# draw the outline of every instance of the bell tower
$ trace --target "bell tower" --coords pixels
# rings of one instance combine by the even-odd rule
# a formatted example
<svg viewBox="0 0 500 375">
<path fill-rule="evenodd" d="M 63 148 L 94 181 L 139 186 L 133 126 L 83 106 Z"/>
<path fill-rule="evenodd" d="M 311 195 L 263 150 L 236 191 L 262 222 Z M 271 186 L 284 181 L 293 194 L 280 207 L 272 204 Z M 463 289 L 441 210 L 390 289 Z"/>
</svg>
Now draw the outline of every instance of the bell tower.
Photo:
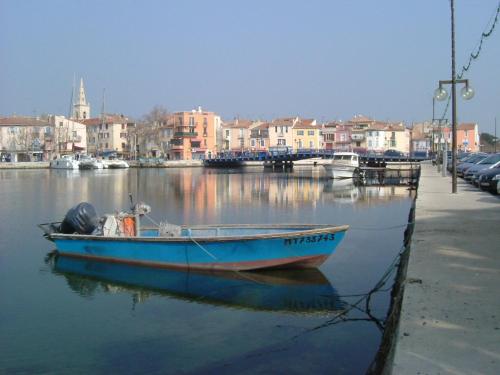
<svg viewBox="0 0 500 375">
<path fill-rule="evenodd" d="M 83 78 L 81 78 L 80 83 L 79 91 L 77 99 L 73 104 L 73 118 L 78 120 L 79 119 L 86 119 L 90 118 L 90 103 L 87 102 L 86 99 L 83 81 Z"/>
</svg>

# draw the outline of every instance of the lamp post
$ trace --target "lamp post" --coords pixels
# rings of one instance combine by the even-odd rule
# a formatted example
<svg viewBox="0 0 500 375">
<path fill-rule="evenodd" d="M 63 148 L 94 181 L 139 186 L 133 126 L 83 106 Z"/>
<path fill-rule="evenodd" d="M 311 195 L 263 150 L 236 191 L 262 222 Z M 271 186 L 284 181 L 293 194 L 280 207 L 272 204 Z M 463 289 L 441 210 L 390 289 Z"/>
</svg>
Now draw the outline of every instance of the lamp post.
<svg viewBox="0 0 500 375">
<path fill-rule="evenodd" d="M 456 110 L 456 83 L 463 83 L 466 85 L 462 88 L 461 93 L 462 97 L 466 100 L 471 99 L 474 95 L 474 90 L 470 87 L 467 79 L 456 79 L 455 62 L 455 31 L 454 8 L 454 0 L 450 0 L 451 14 L 451 46 L 452 80 L 447 80 L 439 81 L 439 87 L 435 91 L 435 98 L 440 101 L 442 101 L 446 99 L 448 95 L 447 91 L 443 87 L 444 84 L 451 84 L 452 88 L 452 94 L 451 98 L 452 104 L 452 193 L 457 193 L 457 176 L 456 172 L 457 152 L 457 133 Z"/>
</svg>

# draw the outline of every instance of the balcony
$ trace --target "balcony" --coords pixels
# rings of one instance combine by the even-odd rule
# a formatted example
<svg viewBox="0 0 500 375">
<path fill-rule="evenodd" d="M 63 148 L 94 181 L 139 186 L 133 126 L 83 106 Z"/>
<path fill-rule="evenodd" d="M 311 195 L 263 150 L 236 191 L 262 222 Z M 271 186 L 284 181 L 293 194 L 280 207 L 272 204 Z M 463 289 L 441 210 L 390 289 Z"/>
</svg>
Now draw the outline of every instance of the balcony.
<svg viewBox="0 0 500 375">
<path fill-rule="evenodd" d="M 364 139 L 365 137 L 365 135 L 363 134 L 352 134 L 351 137 L 352 140 L 355 141 L 360 141 Z"/>
<path fill-rule="evenodd" d="M 170 140 L 170 145 L 173 146 L 183 146 L 183 139 L 174 139 Z"/>
<path fill-rule="evenodd" d="M 185 137 L 183 138 L 189 137 L 189 138 L 193 137 L 197 137 L 198 135 L 198 133 L 196 132 L 175 132 L 174 135 L 174 137 Z"/>
</svg>

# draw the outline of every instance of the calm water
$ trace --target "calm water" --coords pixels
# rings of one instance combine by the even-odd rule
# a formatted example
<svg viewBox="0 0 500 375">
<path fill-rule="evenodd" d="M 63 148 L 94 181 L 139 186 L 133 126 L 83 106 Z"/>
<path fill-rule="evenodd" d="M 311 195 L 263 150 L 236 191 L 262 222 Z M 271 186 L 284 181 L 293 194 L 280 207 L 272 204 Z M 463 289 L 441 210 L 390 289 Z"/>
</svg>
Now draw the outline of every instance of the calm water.
<svg viewBox="0 0 500 375">
<path fill-rule="evenodd" d="M 194 169 L 142 169 L 93 171 L 0 171 L 0 299 L 0 373 L 12 374 L 209 373 L 316 373 L 363 374 L 370 365 L 380 344 L 381 328 L 388 306 L 392 279 L 369 299 L 368 312 L 365 296 L 383 275 L 402 246 L 404 232 L 413 198 L 405 187 L 363 187 L 334 183 L 319 169 L 297 169 L 292 173 L 270 173 L 255 169 L 221 171 Z M 152 206 L 152 219 L 180 223 L 321 223 L 350 224 L 351 228 L 337 250 L 319 270 L 211 275 L 106 265 L 101 263 L 44 259 L 54 246 L 43 238 L 36 224 L 61 219 L 71 206 L 81 201 L 92 202 L 100 214 L 128 207 L 128 192 Z"/>
</svg>

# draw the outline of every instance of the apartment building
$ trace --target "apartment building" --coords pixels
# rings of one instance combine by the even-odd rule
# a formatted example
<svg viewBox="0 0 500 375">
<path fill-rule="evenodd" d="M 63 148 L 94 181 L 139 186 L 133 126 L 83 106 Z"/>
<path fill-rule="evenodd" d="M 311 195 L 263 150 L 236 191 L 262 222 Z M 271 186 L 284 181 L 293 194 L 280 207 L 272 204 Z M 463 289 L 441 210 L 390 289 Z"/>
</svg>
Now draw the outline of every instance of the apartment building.
<svg viewBox="0 0 500 375">
<path fill-rule="evenodd" d="M 170 142 L 170 148 L 168 151 L 168 157 L 172 160 L 178 160 L 199 159 L 207 157 L 220 151 L 220 146 L 217 145 L 217 134 L 222 127 L 220 116 L 212 112 L 204 111 L 199 106 L 197 110 L 177 112 L 170 115 L 173 129 L 173 136 Z"/>
<path fill-rule="evenodd" d="M 293 147 L 293 139 L 292 128 L 299 120 L 298 116 L 293 118 L 280 118 L 273 120 L 269 127 L 269 143 L 270 147 Z"/>
<path fill-rule="evenodd" d="M 98 118 L 93 118 L 82 120 L 80 121 L 86 126 L 87 140 L 87 153 L 95 155 L 102 155 L 107 153 L 116 152 L 119 156 L 129 153 L 130 149 L 129 142 L 130 142 L 128 129 L 133 125 L 133 122 L 123 115 L 111 114 L 106 114 Z"/>
<path fill-rule="evenodd" d="M 292 145 L 295 150 L 302 149 L 319 149 L 321 142 L 320 134 L 321 132 L 321 128 L 315 125 L 312 125 L 313 121 L 303 121 L 299 119 L 293 126 L 291 130 L 292 132 Z"/>
</svg>

